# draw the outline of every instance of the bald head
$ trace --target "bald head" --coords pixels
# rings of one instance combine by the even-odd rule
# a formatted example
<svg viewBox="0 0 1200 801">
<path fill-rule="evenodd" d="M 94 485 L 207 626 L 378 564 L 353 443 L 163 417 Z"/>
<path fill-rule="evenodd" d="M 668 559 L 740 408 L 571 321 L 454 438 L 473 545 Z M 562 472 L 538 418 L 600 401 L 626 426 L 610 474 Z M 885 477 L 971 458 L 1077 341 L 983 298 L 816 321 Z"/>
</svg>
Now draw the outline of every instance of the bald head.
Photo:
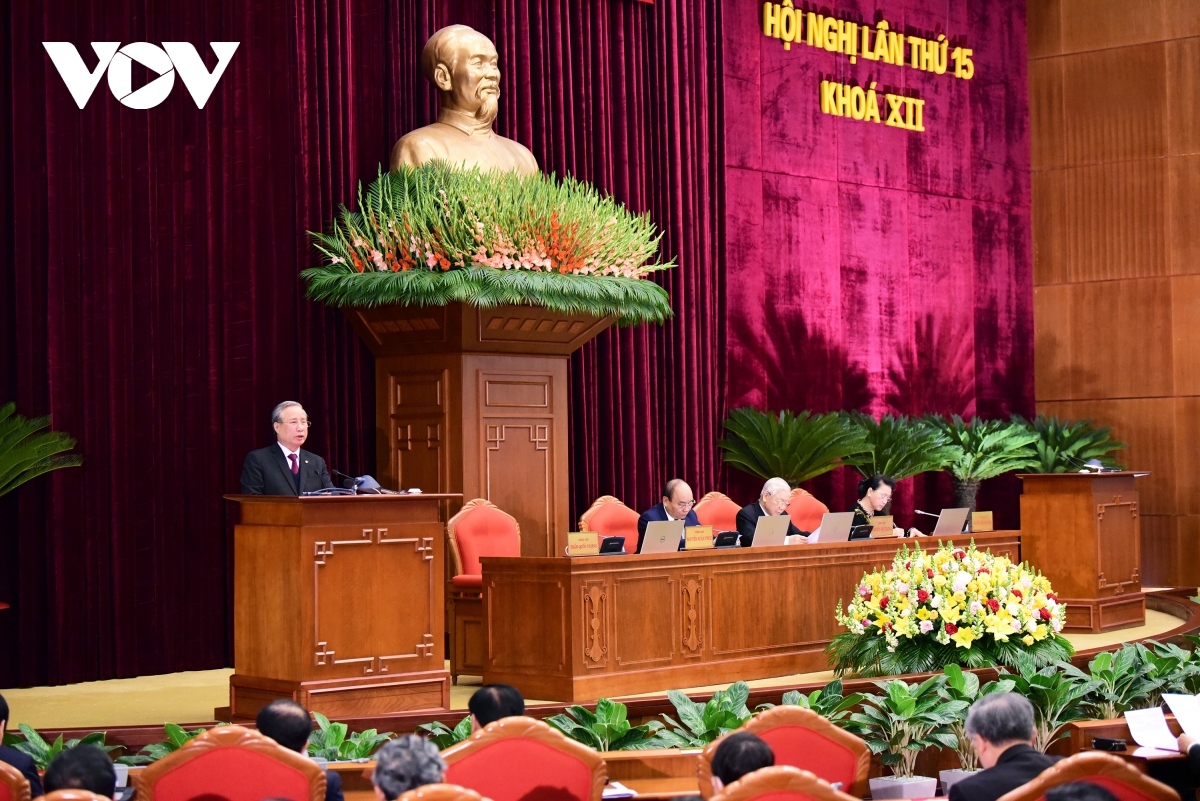
<svg viewBox="0 0 1200 801">
<path fill-rule="evenodd" d="M 690 486 L 681 479 L 675 478 L 670 480 L 664 485 L 662 502 L 665 509 L 670 516 L 675 519 L 684 519 L 695 504 L 693 492 Z"/>
<path fill-rule="evenodd" d="M 471 115 L 480 121 L 489 124 L 495 119 L 498 109 L 500 75 L 496 48 L 489 38 L 466 25 L 450 25 L 435 32 L 426 43 L 421 56 L 421 69 L 438 89 L 442 111 L 456 111 Z"/>
</svg>

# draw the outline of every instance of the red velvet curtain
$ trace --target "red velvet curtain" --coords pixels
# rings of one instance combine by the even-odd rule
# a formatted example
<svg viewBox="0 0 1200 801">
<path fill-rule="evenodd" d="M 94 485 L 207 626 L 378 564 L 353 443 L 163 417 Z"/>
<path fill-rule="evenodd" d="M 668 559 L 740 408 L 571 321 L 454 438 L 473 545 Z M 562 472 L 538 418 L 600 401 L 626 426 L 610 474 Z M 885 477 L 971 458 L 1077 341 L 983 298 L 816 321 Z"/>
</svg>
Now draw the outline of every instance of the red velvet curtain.
<svg viewBox="0 0 1200 801">
<path fill-rule="evenodd" d="M 376 169 L 399 134 L 432 120 L 434 99 L 415 69 L 426 36 L 443 25 L 463 21 L 493 36 L 501 53 L 504 95 L 498 129 L 530 146 L 545 169 L 589 179 L 639 211 L 648 211 L 664 232 L 663 252 L 681 265 L 662 277 L 678 313 L 670 324 L 608 332 L 572 360 L 572 497 L 577 508 L 608 491 L 638 506 L 650 504 L 669 475 L 686 475 L 701 492 L 718 482 L 714 442 L 722 411 L 722 294 L 716 254 L 719 195 L 719 11 L 709 3 L 662 0 L 651 6 L 627 0 L 465 2 L 450 0 L 254 0 L 214 3 L 48 1 L 9 4 L 0 15 L 6 63 L 0 79 L 0 247 L 4 268 L 0 280 L 0 400 L 15 399 L 22 414 L 52 414 L 55 427 L 76 436 L 86 464 L 33 482 L 0 502 L 0 599 L 14 606 L 0 613 L 0 686 L 67 682 L 223 666 L 230 663 L 229 529 L 223 493 L 235 491 L 245 452 L 271 441 L 268 412 L 282 398 L 300 399 L 316 422 L 309 444 L 339 470 L 370 470 L 374 464 L 372 360 L 338 312 L 307 302 L 296 273 L 314 260 L 304 231 L 320 228 Z M 213 69 L 210 40 L 242 43 L 204 109 L 198 109 L 179 80 L 167 100 L 150 111 L 125 108 L 101 81 L 84 109 L 78 109 L 40 43 L 70 41 L 93 69 L 92 41 L 191 41 Z M 134 88 L 150 79 L 135 65 Z"/>
</svg>

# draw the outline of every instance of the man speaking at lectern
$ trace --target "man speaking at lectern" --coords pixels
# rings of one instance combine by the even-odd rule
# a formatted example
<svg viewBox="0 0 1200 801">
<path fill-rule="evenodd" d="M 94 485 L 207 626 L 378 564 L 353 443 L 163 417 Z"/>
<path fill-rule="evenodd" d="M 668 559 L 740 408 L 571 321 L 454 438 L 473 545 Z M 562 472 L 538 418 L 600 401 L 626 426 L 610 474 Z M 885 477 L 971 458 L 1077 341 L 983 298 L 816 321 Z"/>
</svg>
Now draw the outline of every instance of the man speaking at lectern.
<svg viewBox="0 0 1200 801">
<path fill-rule="evenodd" d="M 315 454 L 302 450 L 301 445 L 305 442 L 311 424 L 303 407 L 295 401 L 284 401 L 276 406 L 271 416 L 277 439 L 275 444 L 250 452 L 245 459 L 241 480 L 242 494 L 259 495 L 298 496 L 304 492 L 334 487 L 324 460 Z"/>
</svg>

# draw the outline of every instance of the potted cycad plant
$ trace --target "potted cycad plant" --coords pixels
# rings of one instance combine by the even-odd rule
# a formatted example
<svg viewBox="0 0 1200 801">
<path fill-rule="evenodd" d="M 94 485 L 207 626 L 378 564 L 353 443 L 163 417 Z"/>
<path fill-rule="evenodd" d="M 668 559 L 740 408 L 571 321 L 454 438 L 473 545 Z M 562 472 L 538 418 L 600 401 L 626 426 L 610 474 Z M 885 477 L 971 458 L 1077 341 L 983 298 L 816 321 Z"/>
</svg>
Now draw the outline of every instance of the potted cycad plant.
<svg viewBox="0 0 1200 801">
<path fill-rule="evenodd" d="M 923 473 L 944 470 L 957 453 L 943 432 L 922 419 L 903 416 L 883 415 L 877 422 L 872 416 L 855 411 L 841 413 L 849 428 L 862 431 L 867 451 L 848 460 L 862 476 L 885 475 L 897 481 Z"/>
<path fill-rule="evenodd" d="M 909 684 L 901 680 L 892 680 L 875 684 L 884 691 L 881 695 L 867 694 L 864 698 L 862 711 L 852 714 L 850 729 L 867 743 L 873 753 L 880 754 L 882 763 L 891 769 L 893 775 L 869 779 L 872 799 L 927 798 L 936 796 L 937 778 L 914 776 L 917 756 L 922 750 L 932 747 L 957 747 L 958 740 L 952 728 L 953 722 L 968 705 L 965 701 L 949 699 L 945 693 L 946 675 L 937 675 L 919 684 Z"/>
<path fill-rule="evenodd" d="M 850 458 L 861 455 L 868 450 L 862 430 L 848 424 L 839 413 L 815 414 L 805 411 L 798 414 L 785 410 L 777 413 L 765 412 L 749 407 L 733 409 L 724 423 L 728 437 L 717 442 L 723 453 L 723 460 L 729 466 L 761 478 L 782 477 L 793 487 L 850 462 Z"/>
<path fill-rule="evenodd" d="M 945 435 L 954 451 L 947 468 L 952 478 L 956 506 L 974 510 L 981 481 L 1015 471 L 1032 467 L 1036 461 L 1036 443 L 1039 435 L 1028 428 L 1021 420 L 985 420 L 975 417 L 968 422 L 956 415 L 950 418 L 930 416 L 925 419 Z"/>
<path fill-rule="evenodd" d="M 957 739 L 956 750 L 961 768 L 939 771 L 942 796 L 949 795 L 950 786 L 980 770 L 979 760 L 965 729 L 966 718 L 969 706 L 977 700 L 991 693 L 1012 691 L 1015 685 L 1014 681 L 1004 678 L 981 685 L 977 675 L 971 672 L 964 672 L 960 666 L 952 664 L 943 668 L 947 679 L 944 691 L 948 698 L 967 704 L 953 722 L 951 728 Z"/>
</svg>

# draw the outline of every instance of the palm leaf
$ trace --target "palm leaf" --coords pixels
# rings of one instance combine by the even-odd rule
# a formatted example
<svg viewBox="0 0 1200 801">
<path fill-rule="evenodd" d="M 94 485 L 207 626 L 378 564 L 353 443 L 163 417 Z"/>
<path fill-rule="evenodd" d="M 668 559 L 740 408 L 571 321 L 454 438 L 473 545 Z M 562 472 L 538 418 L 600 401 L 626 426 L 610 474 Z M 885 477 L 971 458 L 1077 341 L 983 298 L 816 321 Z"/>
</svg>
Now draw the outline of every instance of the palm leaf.
<svg viewBox="0 0 1200 801">
<path fill-rule="evenodd" d="M 883 475 L 899 480 L 922 473 L 944 470 L 956 454 L 947 437 L 938 429 L 919 418 L 885 415 L 878 421 L 868 415 L 855 411 L 843 413 L 847 424 L 860 430 L 870 450 L 847 461 L 864 476 Z"/>
<path fill-rule="evenodd" d="M 76 441 L 64 432 L 42 431 L 50 426 L 50 417 L 27 419 L 15 413 L 15 404 L 11 402 L 0 407 L 0 497 L 28 481 L 53 470 L 82 465 L 82 457 L 78 455 L 61 455 L 75 447 Z"/>
<path fill-rule="evenodd" d="M 745 407 L 732 410 L 724 424 L 728 437 L 717 442 L 723 451 L 723 460 L 731 466 L 762 478 L 781 477 L 793 487 L 842 465 L 850 458 L 862 454 L 867 447 L 861 430 L 850 426 L 836 413 L 813 415 L 807 411 L 796 414 L 786 410 L 775 414 Z"/>
<path fill-rule="evenodd" d="M 1035 464 L 1037 435 L 1020 422 L 1013 420 L 984 420 L 975 416 L 969 423 L 956 415 L 950 418 L 929 416 L 924 419 L 946 437 L 954 451 L 947 468 L 954 478 L 964 481 L 980 481 L 1017 470 L 1029 469 Z"/>
<path fill-rule="evenodd" d="M 1111 454 L 1127 447 L 1125 443 L 1112 439 L 1110 429 L 1106 427 L 1096 427 L 1092 420 L 1065 421 L 1039 414 L 1032 422 L 1014 416 L 1014 421 L 1018 421 L 1038 436 L 1035 443 L 1036 457 L 1029 469 L 1042 473 L 1076 472 L 1090 460 L 1097 459 L 1106 467 L 1120 467 Z"/>
</svg>

